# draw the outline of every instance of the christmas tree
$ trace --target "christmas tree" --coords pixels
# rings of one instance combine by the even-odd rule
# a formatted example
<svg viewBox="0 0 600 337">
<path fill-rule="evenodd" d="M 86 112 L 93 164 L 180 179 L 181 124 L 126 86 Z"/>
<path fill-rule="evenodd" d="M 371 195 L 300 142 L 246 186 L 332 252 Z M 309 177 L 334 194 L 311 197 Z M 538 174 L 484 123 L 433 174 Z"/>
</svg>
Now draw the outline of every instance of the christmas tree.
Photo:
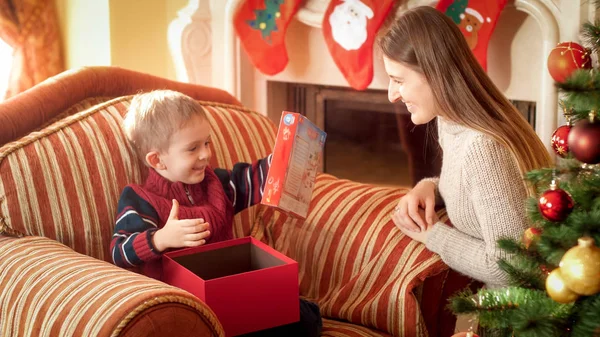
<svg viewBox="0 0 600 337">
<path fill-rule="evenodd" d="M 565 42 L 558 45 L 548 57 L 548 68 L 561 93 L 560 105 L 567 123 L 556 130 L 550 142 L 557 155 L 556 166 L 528 172 L 525 177 L 535 190 L 535 194 L 527 202 L 531 227 L 525 231 L 521 241 L 506 239 L 500 240 L 497 245 L 511 254 L 511 259 L 499 261 L 500 266 L 510 277 L 511 287 L 496 289 L 481 289 L 475 294 L 465 291 L 451 299 L 450 307 L 457 314 L 477 315 L 479 323 L 478 333 L 488 336 L 600 336 L 600 167 L 600 114 L 600 71 L 592 66 L 591 54 L 597 53 L 600 48 L 600 22 L 583 24 L 582 45 L 572 42 Z"/>
<path fill-rule="evenodd" d="M 270 43 L 271 41 L 271 33 L 278 31 L 276 23 L 276 19 L 280 17 L 280 7 L 284 2 L 284 0 L 265 0 L 265 10 L 255 10 L 256 20 L 249 20 L 248 24 L 254 29 L 260 30 L 262 35 L 263 39 Z"/>
</svg>

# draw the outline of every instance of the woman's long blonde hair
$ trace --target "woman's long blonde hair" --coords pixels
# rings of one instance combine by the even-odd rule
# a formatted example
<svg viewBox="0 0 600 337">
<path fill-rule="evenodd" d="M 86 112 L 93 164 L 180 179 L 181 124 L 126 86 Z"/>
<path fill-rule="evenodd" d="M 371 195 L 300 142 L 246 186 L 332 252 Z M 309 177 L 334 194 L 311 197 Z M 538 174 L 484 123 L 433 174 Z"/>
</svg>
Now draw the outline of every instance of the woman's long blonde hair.
<svg viewBox="0 0 600 337">
<path fill-rule="evenodd" d="M 432 7 L 422 6 L 407 11 L 397 18 L 379 38 L 378 42 L 382 52 L 389 59 L 406 65 L 424 74 L 431 88 L 441 115 L 447 119 L 488 135 L 508 148 L 516 160 L 522 173 L 551 165 L 552 160 L 548 152 L 533 129 L 522 115 L 492 82 L 477 61 L 456 24 L 444 14 Z"/>
</svg>

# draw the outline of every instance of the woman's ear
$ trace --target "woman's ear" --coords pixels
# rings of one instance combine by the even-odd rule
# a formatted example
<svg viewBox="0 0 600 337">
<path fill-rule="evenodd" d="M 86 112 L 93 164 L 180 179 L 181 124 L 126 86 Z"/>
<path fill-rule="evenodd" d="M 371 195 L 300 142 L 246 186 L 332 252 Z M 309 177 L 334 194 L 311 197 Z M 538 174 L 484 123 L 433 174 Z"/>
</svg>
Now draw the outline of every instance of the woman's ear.
<svg viewBox="0 0 600 337">
<path fill-rule="evenodd" d="M 148 165 L 156 170 L 163 170 L 167 167 L 162 163 L 160 156 L 160 153 L 156 151 L 152 151 L 147 153 L 145 159 Z"/>
</svg>

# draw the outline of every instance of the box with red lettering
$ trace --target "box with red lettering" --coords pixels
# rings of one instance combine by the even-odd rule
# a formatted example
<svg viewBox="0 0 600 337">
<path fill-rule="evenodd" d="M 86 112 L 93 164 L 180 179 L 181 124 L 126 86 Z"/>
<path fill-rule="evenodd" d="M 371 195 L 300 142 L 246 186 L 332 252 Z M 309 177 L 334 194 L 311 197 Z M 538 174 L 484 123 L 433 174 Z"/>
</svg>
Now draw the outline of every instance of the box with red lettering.
<svg viewBox="0 0 600 337">
<path fill-rule="evenodd" d="M 317 172 L 321 166 L 324 145 L 326 138 L 326 133 L 301 114 L 283 111 L 274 148 L 272 161 L 261 203 L 267 205 L 275 207 L 284 212 L 303 219 L 307 217 Z"/>
</svg>

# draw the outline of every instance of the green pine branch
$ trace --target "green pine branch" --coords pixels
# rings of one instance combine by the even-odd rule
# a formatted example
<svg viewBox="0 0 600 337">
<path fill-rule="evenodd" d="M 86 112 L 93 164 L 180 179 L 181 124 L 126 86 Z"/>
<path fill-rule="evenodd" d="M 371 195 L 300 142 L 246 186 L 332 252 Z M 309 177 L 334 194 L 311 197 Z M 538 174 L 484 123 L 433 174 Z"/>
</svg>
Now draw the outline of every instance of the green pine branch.
<svg viewBox="0 0 600 337">
<path fill-rule="evenodd" d="M 579 173 L 590 169 L 582 168 L 582 163 L 572 158 L 569 153 L 567 158 L 561 160 L 561 164 L 559 167 L 543 168 L 527 172 L 524 177 L 526 181 L 534 187 L 536 191 L 536 195 L 540 195 L 541 194 L 550 188 L 550 184 L 553 178 L 556 178 L 560 188 L 564 188 L 565 184 L 569 184 L 570 180 L 576 177 Z"/>
<path fill-rule="evenodd" d="M 523 260 L 522 262 L 527 264 L 527 267 L 533 267 L 534 263 L 538 268 L 539 267 L 546 264 L 548 262 L 535 250 L 536 244 L 531 244 L 529 248 L 527 248 L 521 243 L 515 240 L 508 238 L 504 238 L 497 241 L 498 247 L 505 251 L 518 257 Z"/>
<path fill-rule="evenodd" d="M 560 178 L 559 187 L 570 193 L 575 203 L 575 207 L 566 219 L 561 222 L 553 222 L 546 219 L 541 215 L 538 205 L 538 197 L 529 198 L 526 205 L 529 219 L 533 225 L 542 228 L 543 232 L 536 247 L 540 255 L 545 259 L 549 265 L 557 265 L 566 251 L 577 244 L 578 237 L 591 236 L 599 242 L 600 236 L 600 175 L 596 171 L 580 167 L 552 170 L 540 170 L 531 174 L 544 187 L 543 181 L 552 177 L 552 172 Z M 545 188 L 539 188 L 541 194 Z"/>
<path fill-rule="evenodd" d="M 573 92 L 588 93 L 592 93 L 600 90 L 600 72 L 595 69 L 578 69 L 573 72 L 564 82 L 557 82 L 556 85 L 561 91 L 566 93 Z"/>
<path fill-rule="evenodd" d="M 572 333 L 572 337 L 577 337 L 600 336 L 600 295 L 596 295 L 584 299 L 580 301 L 580 307 L 577 314 L 578 318 L 574 323 L 574 327 Z"/>
<path fill-rule="evenodd" d="M 538 198 L 532 197 L 528 199 L 526 204 L 528 216 L 530 220 L 530 223 L 535 225 L 538 227 L 544 227 L 541 225 L 545 220 L 539 210 L 538 203 Z"/>
<path fill-rule="evenodd" d="M 547 261 L 533 249 L 536 246 L 532 244 L 528 250 L 523 244 L 511 239 L 500 239 L 497 244 L 501 249 L 513 255 L 510 261 L 502 259 L 498 261 L 499 267 L 506 272 L 512 285 L 521 287 L 537 289 L 541 290 L 545 289 L 545 275 L 541 266 L 548 267 Z"/>
<path fill-rule="evenodd" d="M 525 180 L 535 188 L 537 196 L 544 191 L 548 189 L 552 176 L 554 169 L 550 168 L 541 168 L 543 169 L 533 170 L 525 174 Z"/>
<path fill-rule="evenodd" d="M 562 226 L 556 227 L 545 228 L 537 244 L 538 252 L 547 260 L 549 264 L 555 266 L 559 265 L 561 259 L 566 251 L 577 244 L 577 239 L 580 237 L 577 232 L 566 226 L 560 225 Z"/>
<path fill-rule="evenodd" d="M 545 288 L 545 280 L 539 264 L 526 260 L 520 261 L 517 263 L 514 261 L 508 262 L 504 260 L 500 260 L 498 263 L 500 268 L 508 274 L 509 278 L 510 284 L 520 287 L 542 290 Z"/>
<path fill-rule="evenodd" d="M 527 249 L 515 240 L 507 238 L 502 238 L 497 241 L 498 247 L 509 253 L 514 254 L 526 255 L 527 253 Z"/>
<path fill-rule="evenodd" d="M 548 297 L 544 291 L 514 287 L 500 289 L 482 289 L 475 295 L 465 291 L 451 299 L 450 307 L 455 313 L 468 314 L 478 314 L 480 326 L 495 329 L 505 329 L 512 328 L 515 336 L 545 336 L 554 337 L 568 336 L 569 318 L 571 317 L 574 304 L 561 304 Z"/>
<path fill-rule="evenodd" d="M 480 326 L 477 330 L 479 336 L 492 337 L 514 337 L 514 333 L 512 329 L 510 328 L 504 328 L 490 329 L 483 327 Z"/>
<path fill-rule="evenodd" d="M 591 52 L 595 53 L 599 50 L 600 46 L 600 21 L 597 20 L 594 24 L 587 22 L 582 25 L 582 41 L 585 46 L 590 49 Z M 597 1 L 596 4 L 600 3 L 600 1 Z"/>
<path fill-rule="evenodd" d="M 600 72 L 595 69 L 578 69 L 566 80 L 562 83 L 556 83 L 557 88 L 563 93 L 565 97 L 562 101 L 563 111 L 566 117 L 571 117 L 575 119 L 580 119 L 587 118 L 590 110 L 600 111 Z"/>
</svg>

